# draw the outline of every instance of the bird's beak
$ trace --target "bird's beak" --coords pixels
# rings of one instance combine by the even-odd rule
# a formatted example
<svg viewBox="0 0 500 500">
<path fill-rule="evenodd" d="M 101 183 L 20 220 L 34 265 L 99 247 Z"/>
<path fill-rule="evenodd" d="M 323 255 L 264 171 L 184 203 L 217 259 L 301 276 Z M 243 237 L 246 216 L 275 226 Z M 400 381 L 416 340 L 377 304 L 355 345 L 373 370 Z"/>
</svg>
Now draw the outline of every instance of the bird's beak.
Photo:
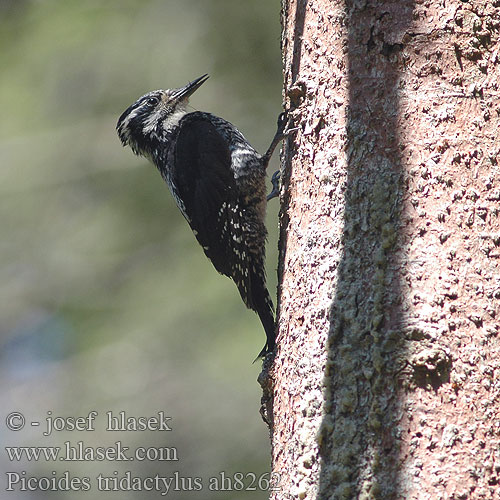
<svg viewBox="0 0 500 500">
<path fill-rule="evenodd" d="M 183 87 L 176 89 L 173 93 L 171 97 L 177 100 L 185 99 L 192 95 L 209 77 L 207 73 L 189 83 Z"/>
</svg>

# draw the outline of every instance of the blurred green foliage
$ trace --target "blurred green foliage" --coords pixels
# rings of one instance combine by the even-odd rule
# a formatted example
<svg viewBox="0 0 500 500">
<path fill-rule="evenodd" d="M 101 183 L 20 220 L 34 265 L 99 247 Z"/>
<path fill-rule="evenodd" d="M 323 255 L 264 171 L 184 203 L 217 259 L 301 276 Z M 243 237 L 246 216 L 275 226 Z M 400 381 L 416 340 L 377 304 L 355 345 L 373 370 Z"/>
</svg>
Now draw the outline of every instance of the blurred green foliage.
<svg viewBox="0 0 500 500">
<path fill-rule="evenodd" d="M 206 72 L 212 77 L 192 98 L 192 108 L 213 112 L 235 123 L 257 149 L 264 152 L 273 135 L 281 105 L 281 78 L 279 0 L 232 2 L 220 0 L 0 0 L 0 162 L 0 282 L 2 409 L 24 411 L 41 421 L 49 410 L 55 414 L 78 415 L 92 410 L 125 410 L 136 416 L 162 410 L 173 417 L 174 438 L 181 460 L 174 464 L 142 464 L 141 474 L 178 472 L 193 476 L 237 471 L 265 473 L 269 459 L 267 431 L 258 414 L 260 391 L 255 379 L 260 368 L 251 362 L 266 340 L 257 316 L 245 309 L 232 282 L 218 275 L 203 254 L 155 168 L 121 148 L 114 129 L 119 114 L 139 96 L 152 89 L 179 86 Z M 268 275 L 271 294 L 275 296 L 277 201 L 269 209 Z M 265 493 L 210 492 L 203 490 L 199 498 L 267 498 Z M 128 445 L 145 445 L 144 440 L 158 442 L 159 436 L 128 435 Z M 39 444 L 39 433 L 15 434 L 19 443 Z M 93 441 L 117 441 L 104 433 L 95 433 Z M 99 471 L 105 465 L 85 464 Z M 139 498 L 131 492 L 120 499 Z M 70 492 L 56 497 L 73 499 Z M 51 464 L 36 464 L 51 471 Z M 279 168 L 276 158 L 270 168 Z M 58 439 L 45 445 L 62 444 Z"/>
</svg>

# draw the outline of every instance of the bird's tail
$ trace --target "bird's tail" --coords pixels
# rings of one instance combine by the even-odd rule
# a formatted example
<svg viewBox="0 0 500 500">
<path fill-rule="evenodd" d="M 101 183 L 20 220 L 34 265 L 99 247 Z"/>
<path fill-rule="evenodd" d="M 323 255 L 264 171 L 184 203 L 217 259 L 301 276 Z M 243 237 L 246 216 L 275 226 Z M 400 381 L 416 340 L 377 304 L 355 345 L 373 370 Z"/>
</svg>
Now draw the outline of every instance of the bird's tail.
<svg viewBox="0 0 500 500">
<path fill-rule="evenodd" d="M 275 326 L 274 309 L 273 304 L 265 283 L 265 281 L 261 276 L 252 275 L 251 279 L 252 309 L 257 312 L 266 333 L 266 343 L 257 358 L 261 358 L 275 349 Z"/>
<path fill-rule="evenodd" d="M 275 347 L 275 330 L 274 307 L 266 285 L 265 275 L 256 271 L 264 269 L 263 265 L 254 263 L 248 266 L 249 274 L 242 280 L 237 277 L 233 276 L 233 280 L 235 281 L 243 301 L 247 307 L 257 313 L 264 328 L 266 335 L 266 343 L 256 359 L 262 358 L 267 354 L 273 351 Z"/>
</svg>

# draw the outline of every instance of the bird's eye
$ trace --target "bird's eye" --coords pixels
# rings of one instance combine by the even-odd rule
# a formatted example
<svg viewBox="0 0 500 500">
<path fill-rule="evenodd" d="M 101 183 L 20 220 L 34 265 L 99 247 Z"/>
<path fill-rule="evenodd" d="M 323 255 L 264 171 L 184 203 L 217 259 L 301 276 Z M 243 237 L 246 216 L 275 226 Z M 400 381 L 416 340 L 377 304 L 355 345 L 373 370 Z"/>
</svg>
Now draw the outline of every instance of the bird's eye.
<svg viewBox="0 0 500 500">
<path fill-rule="evenodd" d="M 147 102 L 148 105 L 152 106 L 156 106 L 159 102 L 159 98 L 157 97 L 149 97 L 146 102 Z"/>
</svg>

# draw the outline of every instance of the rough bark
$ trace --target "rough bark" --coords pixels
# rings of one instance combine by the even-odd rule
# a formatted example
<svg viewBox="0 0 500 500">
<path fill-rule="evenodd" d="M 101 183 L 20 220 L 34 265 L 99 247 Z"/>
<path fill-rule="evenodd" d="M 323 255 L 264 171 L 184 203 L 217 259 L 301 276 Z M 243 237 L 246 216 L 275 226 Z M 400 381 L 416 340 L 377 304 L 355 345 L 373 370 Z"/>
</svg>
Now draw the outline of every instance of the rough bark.
<svg viewBox="0 0 500 500">
<path fill-rule="evenodd" d="M 283 0 L 283 53 L 286 105 L 300 129 L 285 145 L 282 189 L 278 349 L 274 361 L 266 360 L 262 377 L 265 411 L 272 437 L 272 469 L 280 475 L 279 489 L 271 494 L 272 499 L 302 498 L 307 499 L 380 498 L 431 499 L 500 498 L 500 306 L 500 177 L 498 164 L 500 147 L 500 2 L 449 0 L 345 0 Z"/>
</svg>

